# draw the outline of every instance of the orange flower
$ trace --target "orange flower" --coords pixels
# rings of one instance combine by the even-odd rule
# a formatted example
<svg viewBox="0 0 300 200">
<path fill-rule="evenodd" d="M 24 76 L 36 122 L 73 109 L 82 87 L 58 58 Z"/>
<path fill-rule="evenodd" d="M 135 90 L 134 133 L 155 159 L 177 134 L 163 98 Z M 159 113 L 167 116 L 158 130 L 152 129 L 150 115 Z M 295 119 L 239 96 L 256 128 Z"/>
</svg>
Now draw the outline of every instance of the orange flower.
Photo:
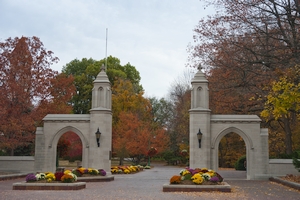
<svg viewBox="0 0 300 200">
<path fill-rule="evenodd" d="M 179 184 L 181 181 L 181 176 L 175 175 L 170 179 L 170 184 Z"/>
<path fill-rule="evenodd" d="M 61 179 L 62 182 L 73 182 L 74 181 L 74 177 L 70 174 L 64 174 Z"/>
<path fill-rule="evenodd" d="M 81 174 L 84 174 L 85 168 L 82 167 L 77 169 L 79 170 Z"/>
</svg>

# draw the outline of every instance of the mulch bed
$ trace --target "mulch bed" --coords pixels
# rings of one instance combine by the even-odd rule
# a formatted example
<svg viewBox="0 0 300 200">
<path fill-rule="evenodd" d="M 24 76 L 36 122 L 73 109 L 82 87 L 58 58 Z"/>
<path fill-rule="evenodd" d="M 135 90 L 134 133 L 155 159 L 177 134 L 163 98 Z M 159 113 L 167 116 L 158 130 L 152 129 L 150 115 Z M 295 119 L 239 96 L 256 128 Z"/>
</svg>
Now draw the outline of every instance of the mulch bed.
<svg viewBox="0 0 300 200">
<path fill-rule="evenodd" d="M 295 175 L 289 174 L 284 177 L 282 177 L 280 178 L 287 181 L 296 182 L 294 183 L 299 183 L 300 185 L 300 175 Z"/>
</svg>

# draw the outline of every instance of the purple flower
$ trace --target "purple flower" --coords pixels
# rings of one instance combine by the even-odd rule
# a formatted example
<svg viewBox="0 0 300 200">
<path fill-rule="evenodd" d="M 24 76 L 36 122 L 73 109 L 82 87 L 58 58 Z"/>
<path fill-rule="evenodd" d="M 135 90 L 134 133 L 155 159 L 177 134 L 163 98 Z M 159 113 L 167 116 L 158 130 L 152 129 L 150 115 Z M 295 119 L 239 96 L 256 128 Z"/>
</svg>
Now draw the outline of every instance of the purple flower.
<svg viewBox="0 0 300 200">
<path fill-rule="evenodd" d="M 37 179 L 35 175 L 36 174 L 31 173 L 27 175 L 26 178 L 26 182 L 30 182 L 37 181 Z"/>
<path fill-rule="evenodd" d="M 100 175 L 105 176 L 106 175 L 106 171 L 102 169 L 100 169 L 98 170 Z"/>
<path fill-rule="evenodd" d="M 84 174 L 88 174 L 88 169 L 86 167 L 84 170 Z"/>
<path fill-rule="evenodd" d="M 218 182 L 219 180 L 220 179 L 216 176 L 212 177 L 211 177 L 210 181 L 213 182 Z"/>
</svg>

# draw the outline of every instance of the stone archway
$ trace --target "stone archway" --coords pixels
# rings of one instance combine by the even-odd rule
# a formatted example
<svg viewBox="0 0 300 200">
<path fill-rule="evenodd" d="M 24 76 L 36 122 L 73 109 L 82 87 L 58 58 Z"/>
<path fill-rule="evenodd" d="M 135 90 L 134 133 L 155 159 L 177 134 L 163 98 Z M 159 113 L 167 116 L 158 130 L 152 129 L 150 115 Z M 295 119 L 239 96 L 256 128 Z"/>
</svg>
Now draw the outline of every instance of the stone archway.
<svg viewBox="0 0 300 200">
<path fill-rule="evenodd" d="M 192 86 L 191 97 L 191 109 L 189 110 L 190 116 L 190 168 L 210 168 L 216 170 L 218 169 L 218 145 L 223 136 L 224 136 L 230 132 L 234 132 L 241 136 L 246 144 L 247 170 L 247 179 L 258 179 L 268 173 L 268 161 L 269 157 L 268 150 L 268 130 L 260 128 L 261 119 L 256 115 L 212 115 L 209 106 L 209 93 L 208 82 L 204 74 L 200 69 L 195 75 L 191 82 Z M 199 142 L 197 138 L 197 133 L 200 128 L 202 133 L 203 133 L 201 141 L 201 147 L 199 147 Z"/>
<path fill-rule="evenodd" d="M 55 171 L 56 156 L 57 150 L 57 144 L 60 137 L 67 131 L 71 131 L 78 135 L 81 140 L 83 149 L 82 154 L 83 159 L 82 161 L 82 165 L 88 168 L 103 169 L 110 175 L 111 155 L 112 131 L 111 91 L 111 86 L 108 78 L 103 68 L 97 76 L 93 83 L 94 85 L 92 92 L 92 107 L 89 114 L 48 114 L 43 118 L 44 126 L 42 127 L 38 127 L 36 131 L 35 150 L 35 164 L 34 162 L 35 171 Z M 100 144 L 99 146 L 95 133 L 98 129 L 101 133 Z"/>
<path fill-rule="evenodd" d="M 50 160 L 56 160 L 57 152 L 57 148 L 58 142 L 62 135 L 70 131 L 74 133 L 80 138 L 82 145 L 82 163 L 85 167 L 88 159 L 87 160 L 87 156 L 88 156 L 86 148 L 83 148 L 89 146 L 87 139 L 83 134 L 81 131 L 76 128 L 72 126 L 68 126 L 61 129 L 54 135 L 50 141 L 50 145 L 53 147 L 54 153 L 52 154 L 53 158 Z"/>
</svg>

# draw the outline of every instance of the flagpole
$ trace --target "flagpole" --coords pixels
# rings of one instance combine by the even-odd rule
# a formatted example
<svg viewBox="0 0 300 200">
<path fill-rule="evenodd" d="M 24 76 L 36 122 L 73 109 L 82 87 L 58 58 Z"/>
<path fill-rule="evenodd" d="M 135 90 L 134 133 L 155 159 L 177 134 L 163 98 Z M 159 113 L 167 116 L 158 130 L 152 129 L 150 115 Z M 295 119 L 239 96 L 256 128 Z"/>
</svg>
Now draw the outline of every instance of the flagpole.
<svg viewBox="0 0 300 200">
<path fill-rule="evenodd" d="M 105 71 L 107 71 L 107 38 L 108 32 L 108 28 L 106 28 L 106 47 L 105 60 Z"/>
</svg>

